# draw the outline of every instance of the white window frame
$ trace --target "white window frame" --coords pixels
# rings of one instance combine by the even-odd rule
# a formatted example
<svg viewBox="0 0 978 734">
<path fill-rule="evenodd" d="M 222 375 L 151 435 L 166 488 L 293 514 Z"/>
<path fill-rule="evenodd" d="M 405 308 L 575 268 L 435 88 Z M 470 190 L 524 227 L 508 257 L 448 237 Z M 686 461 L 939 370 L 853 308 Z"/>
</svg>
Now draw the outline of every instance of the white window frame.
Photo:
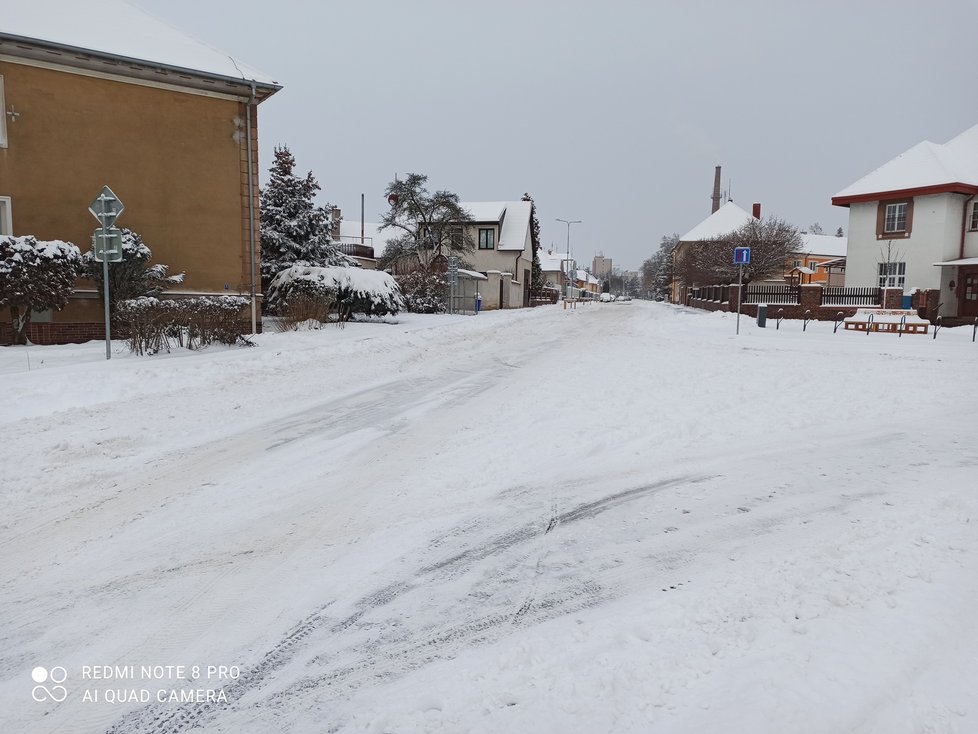
<svg viewBox="0 0 978 734">
<path fill-rule="evenodd" d="M 971 214 L 969 231 L 974 231 L 978 230 L 978 202 L 974 202 L 972 206 L 972 210 Z"/>
<path fill-rule="evenodd" d="M 907 214 L 908 206 L 905 201 L 886 205 L 884 215 L 884 233 L 906 232 L 907 224 Z"/>
<path fill-rule="evenodd" d="M 0 148 L 7 148 L 7 135 L 6 110 L 4 90 L 4 79 L 3 75 L 0 75 Z"/>
<path fill-rule="evenodd" d="M 816 261 L 809 261 L 808 266 L 813 272 L 817 271 L 818 262 Z"/>
<path fill-rule="evenodd" d="M 13 234 L 12 219 L 12 202 L 10 197 L 0 196 L 0 235 L 4 236 Z"/>
<path fill-rule="evenodd" d="M 902 288 L 905 286 L 906 266 L 906 262 L 891 262 L 887 263 L 878 263 L 878 282 L 880 288 L 895 287 Z"/>
</svg>

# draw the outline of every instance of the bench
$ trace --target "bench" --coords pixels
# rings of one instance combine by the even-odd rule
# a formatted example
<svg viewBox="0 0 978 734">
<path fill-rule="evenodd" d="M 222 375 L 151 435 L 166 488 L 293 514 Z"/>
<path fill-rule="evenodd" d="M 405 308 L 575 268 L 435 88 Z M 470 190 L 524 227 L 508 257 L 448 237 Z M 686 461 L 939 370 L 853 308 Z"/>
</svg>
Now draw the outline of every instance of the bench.
<svg viewBox="0 0 978 734">
<path fill-rule="evenodd" d="M 891 333 L 926 334 L 930 325 L 928 321 L 919 317 L 916 311 L 911 309 L 857 309 L 855 316 L 844 318 L 844 329 L 849 330 L 883 332 Z"/>
</svg>

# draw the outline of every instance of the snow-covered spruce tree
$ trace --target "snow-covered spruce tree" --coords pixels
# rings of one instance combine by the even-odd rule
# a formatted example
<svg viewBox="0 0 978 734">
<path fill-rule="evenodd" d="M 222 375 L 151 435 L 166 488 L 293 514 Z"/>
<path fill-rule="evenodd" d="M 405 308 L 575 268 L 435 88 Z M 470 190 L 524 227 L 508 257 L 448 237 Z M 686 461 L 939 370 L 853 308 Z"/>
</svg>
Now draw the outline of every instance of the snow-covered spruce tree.
<svg viewBox="0 0 978 734">
<path fill-rule="evenodd" d="M 39 241 L 32 235 L 20 237 L 0 237 L 0 307 L 8 307 L 11 315 L 15 344 L 26 344 L 32 311 L 61 310 L 67 303 L 81 266 L 81 253 L 74 244 L 57 240 L 49 241 Z"/>
<path fill-rule="evenodd" d="M 294 265 L 359 267 L 359 263 L 343 254 L 332 244 L 330 232 L 331 205 L 317 206 L 314 202 L 315 193 L 322 189 L 311 171 L 302 179 L 294 175 L 295 159 L 286 145 L 275 149 L 275 159 L 270 169 L 270 180 L 260 193 L 260 219 L 261 273 L 263 289 L 267 289 L 274 277 L 281 271 Z"/>
<path fill-rule="evenodd" d="M 118 304 L 126 300 L 144 297 L 159 297 L 166 289 L 184 282 L 185 273 L 168 276 L 168 266 L 164 264 L 151 264 L 152 252 L 139 234 L 125 227 L 121 230 L 122 242 L 122 261 L 109 264 L 109 289 L 110 311 L 114 316 Z M 104 298 L 103 289 L 103 263 L 96 261 L 93 252 L 89 251 L 83 255 L 82 276 L 91 279 L 96 284 L 100 300 Z"/>
</svg>

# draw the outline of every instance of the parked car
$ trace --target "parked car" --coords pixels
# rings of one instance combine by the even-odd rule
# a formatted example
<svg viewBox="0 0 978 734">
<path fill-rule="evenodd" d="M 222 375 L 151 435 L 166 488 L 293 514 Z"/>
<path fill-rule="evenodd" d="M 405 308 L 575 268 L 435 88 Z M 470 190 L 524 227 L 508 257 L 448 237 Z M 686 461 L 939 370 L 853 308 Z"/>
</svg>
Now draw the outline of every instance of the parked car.
<svg viewBox="0 0 978 734">
<path fill-rule="evenodd" d="M 615 300 L 613 296 L 609 293 L 605 292 L 600 294 L 600 301 L 604 303 L 611 302 Z"/>
</svg>

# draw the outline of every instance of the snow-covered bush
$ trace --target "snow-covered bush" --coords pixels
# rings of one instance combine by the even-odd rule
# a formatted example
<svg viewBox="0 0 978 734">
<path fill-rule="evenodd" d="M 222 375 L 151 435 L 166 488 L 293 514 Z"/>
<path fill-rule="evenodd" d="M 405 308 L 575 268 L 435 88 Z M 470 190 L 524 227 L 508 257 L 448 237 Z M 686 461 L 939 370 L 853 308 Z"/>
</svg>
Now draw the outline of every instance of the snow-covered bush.
<svg viewBox="0 0 978 734">
<path fill-rule="evenodd" d="M 395 276 L 403 294 L 407 311 L 414 313 L 423 313 L 427 314 L 444 313 L 447 309 L 446 298 L 447 284 L 444 274 L 417 272 Z"/>
<path fill-rule="evenodd" d="M 280 272 L 272 281 L 266 292 L 267 308 L 273 313 L 288 316 L 290 309 L 297 303 L 313 300 L 330 306 L 340 322 L 347 321 L 355 313 L 378 316 L 395 314 L 404 308 L 404 301 L 400 288 L 392 276 L 381 271 L 341 267 L 312 267 L 296 265 Z"/>
<path fill-rule="evenodd" d="M 66 306 L 81 266 L 81 253 L 75 245 L 59 240 L 39 241 L 33 235 L 18 237 L 10 236 L 0 237 L 0 307 L 10 308 L 15 344 L 26 344 L 32 311 L 61 310 Z"/>
<path fill-rule="evenodd" d="M 168 276 L 168 266 L 164 264 L 150 264 L 152 252 L 138 233 L 126 228 L 121 228 L 122 248 L 122 261 L 109 264 L 109 285 L 110 311 L 114 314 L 116 310 L 116 303 L 145 296 L 156 297 L 160 295 L 168 288 L 184 282 L 185 273 Z M 95 260 L 93 250 L 83 254 L 82 276 L 92 280 L 96 285 L 100 299 L 104 298 L 103 289 L 103 263 Z"/>
<path fill-rule="evenodd" d="M 117 318 L 128 330 L 130 351 L 140 355 L 169 351 L 171 339 L 189 349 L 197 349 L 216 342 L 231 345 L 241 343 L 250 345 L 243 332 L 244 320 L 241 312 L 249 303 L 248 299 L 236 296 L 214 296 L 174 300 L 163 300 L 152 297 L 143 297 L 120 302 L 117 308 Z"/>
</svg>

